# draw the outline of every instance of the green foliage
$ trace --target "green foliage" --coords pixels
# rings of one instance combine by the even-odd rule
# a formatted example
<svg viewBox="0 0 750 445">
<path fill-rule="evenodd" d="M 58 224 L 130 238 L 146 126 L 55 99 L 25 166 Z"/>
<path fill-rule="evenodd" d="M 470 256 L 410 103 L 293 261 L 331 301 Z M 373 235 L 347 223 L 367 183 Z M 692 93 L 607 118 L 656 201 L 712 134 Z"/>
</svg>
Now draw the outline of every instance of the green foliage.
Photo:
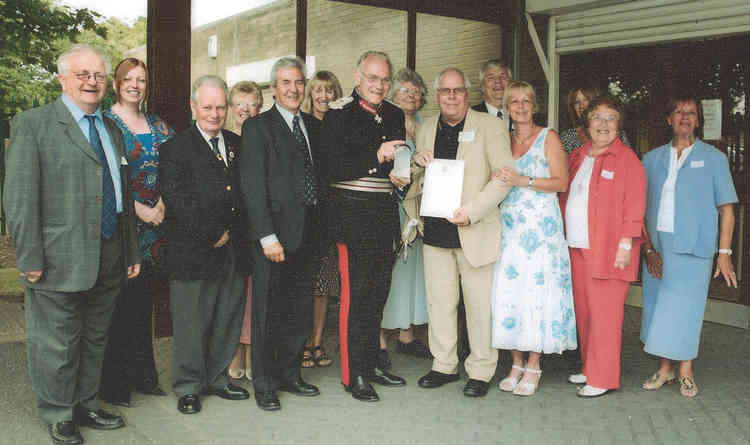
<svg viewBox="0 0 750 445">
<path fill-rule="evenodd" d="M 56 58 L 62 50 L 74 43 L 86 43 L 98 46 L 110 55 L 113 67 L 119 61 L 126 50 L 146 43 L 146 18 L 140 18 L 131 26 L 115 18 L 104 21 L 101 15 L 85 8 L 79 9 L 56 5 L 50 0 L 0 0 L 0 120 L 8 119 L 19 112 L 51 101 L 60 94 L 60 87 L 54 75 L 56 71 Z"/>
</svg>

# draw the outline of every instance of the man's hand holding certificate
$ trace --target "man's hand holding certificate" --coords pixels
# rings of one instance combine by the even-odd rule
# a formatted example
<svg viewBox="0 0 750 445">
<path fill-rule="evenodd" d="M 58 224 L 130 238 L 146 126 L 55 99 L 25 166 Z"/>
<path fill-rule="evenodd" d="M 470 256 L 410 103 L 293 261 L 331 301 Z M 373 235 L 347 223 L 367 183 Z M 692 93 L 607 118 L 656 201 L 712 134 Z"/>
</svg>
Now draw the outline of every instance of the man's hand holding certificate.
<svg viewBox="0 0 750 445">
<path fill-rule="evenodd" d="M 419 165 L 425 166 L 425 179 L 420 210 L 420 215 L 445 218 L 456 225 L 465 225 L 469 223 L 468 218 L 461 209 L 461 200 L 464 172 L 464 160 L 434 159 L 432 153 L 426 152 L 419 152 L 415 157 L 415 162 Z"/>
</svg>

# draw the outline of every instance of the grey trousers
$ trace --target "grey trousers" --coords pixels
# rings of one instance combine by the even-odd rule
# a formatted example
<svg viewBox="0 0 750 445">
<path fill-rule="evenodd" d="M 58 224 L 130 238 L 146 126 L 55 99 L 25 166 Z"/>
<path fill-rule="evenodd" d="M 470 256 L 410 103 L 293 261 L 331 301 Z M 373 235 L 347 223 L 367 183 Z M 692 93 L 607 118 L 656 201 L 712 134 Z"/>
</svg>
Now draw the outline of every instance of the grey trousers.
<svg viewBox="0 0 750 445">
<path fill-rule="evenodd" d="M 224 272 L 213 279 L 189 281 L 170 280 L 170 303 L 173 325 L 173 389 L 178 398 L 188 394 L 200 394 L 204 388 L 220 389 L 229 383 L 226 372 L 238 345 L 244 313 L 247 279 L 247 274 L 237 273 L 234 261 L 230 261 Z"/>
<path fill-rule="evenodd" d="M 25 289 L 25 312 L 29 369 L 33 389 L 36 395 L 40 417 L 49 424 L 73 419 L 73 410 L 77 405 L 94 410 L 99 408 L 97 393 L 99 389 L 104 353 L 107 342 L 107 333 L 116 301 L 125 277 L 120 236 L 116 236 L 110 240 L 102 240 L 99 275 L 93 288 L 80 292 L 59 292 L 29 288 Z"/>
</svg>

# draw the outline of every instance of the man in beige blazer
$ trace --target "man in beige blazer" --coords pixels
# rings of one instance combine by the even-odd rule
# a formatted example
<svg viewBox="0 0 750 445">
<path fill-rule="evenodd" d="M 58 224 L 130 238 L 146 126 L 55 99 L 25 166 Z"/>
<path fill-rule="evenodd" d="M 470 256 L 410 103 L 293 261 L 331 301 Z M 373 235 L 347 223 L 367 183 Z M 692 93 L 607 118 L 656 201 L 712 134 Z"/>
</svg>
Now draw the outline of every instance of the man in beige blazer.
<svg viewBox="0 0 750 445">
<path fill-rule="evenodd" d="M 421 378 L 418 383 L 422 388 L 433 388 L 458 380 L 457 329 L 457 309 L 459 298 L 459 280 L 463 290 L 471 352 L 464 363 L 469 379 L 463 391 L 468 397 L 480 397 L 485 395 L 496 368 L 498 353 L 491 345 L 491 286 L 493 267 L 499 253 L 501 229 L 498 206 L 511 188 L 491 177 L 493 172 L 506 167 L 514 168 L 507 125 L 495 117 L 469 109 L 468 80 L 459 69 L 447 68 L 441 72 L 435 82 L 436 98 L 440 108 L 440 114 L 425 120 L 417 135 L 413 184 L 407 194 L 405 205 L 411 217 L 416 217 L 424 180 L 424 168 L 435 158 L 465 160 L 465 166 L 461 205 L 450 219 L 425 217 L 420 225 L 424 238 L 424 256 L 429 324 L 429 347 L 435 358 L 430 372 Z"/>
</svg>

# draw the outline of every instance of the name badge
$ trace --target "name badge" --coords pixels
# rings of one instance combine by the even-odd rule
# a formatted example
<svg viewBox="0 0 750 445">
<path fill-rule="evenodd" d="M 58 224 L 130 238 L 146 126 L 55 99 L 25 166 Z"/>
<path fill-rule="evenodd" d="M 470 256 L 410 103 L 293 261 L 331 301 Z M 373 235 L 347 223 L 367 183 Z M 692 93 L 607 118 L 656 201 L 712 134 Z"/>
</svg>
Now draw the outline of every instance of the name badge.
<svg viewBox="0 0 750 445">
<path fill-rule="evenodd" d="M 121 156 L 121 165 L 128 165 L 127 159 L 123 156 Z"/>
<path fill-rule="evenodd" d="M 703 168 L 704 166 L 704 161 L 702 160 L 698 161 L 691 161 L 690 166 L 692 168 Z"/>
<path fill-rule="evenodd" d="M 601 176 L 606 179 L 611 180 L 614 178 L 614 172 L 612 171 L 605 170 L 603 169 L 601 173 Z"/>
<path fill-rule="evenodd" d="M 468 131 L 463 131 L 459 133 L 458 137 L 458 141 L 461 142 L 470 142 L 474 141 L 475 137 L 475 132 L 474 130 L 470 130 Z"/>
</svg>

